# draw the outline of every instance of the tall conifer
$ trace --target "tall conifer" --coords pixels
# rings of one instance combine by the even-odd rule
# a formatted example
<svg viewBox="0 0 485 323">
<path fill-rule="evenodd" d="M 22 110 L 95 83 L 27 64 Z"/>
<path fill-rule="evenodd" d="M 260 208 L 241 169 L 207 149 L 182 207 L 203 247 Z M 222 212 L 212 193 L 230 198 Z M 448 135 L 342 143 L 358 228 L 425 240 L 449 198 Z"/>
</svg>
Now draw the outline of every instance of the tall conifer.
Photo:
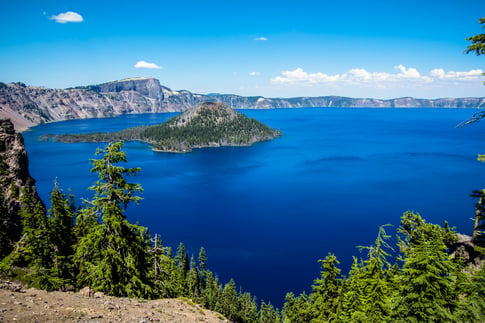
<svg viewBox="0 0 485 323">
<path fill-rule="evenodd" d="M 339 264 L 339 262 L 334 254 L 329 253 L 325 259 L 319 261 L 322 265 L 321 278 L 314 280 L 313 291 L 310 297 L 310 301 L 315 322 L 330 321 L 336 318 L 338 309 L 341 302 L 340 293 L 342 279 L 340 274 L 341 270 L 335 266 Z"/>
<path fill-rule="evenodd" d="M 386 225 L 379 227 L 379 232 L 374 245 L 369 247 L 361 247 L 361 249 L 368 249 L 368 258 L 365 262 L 363 278 L 364 293 L 363 296 L 363 311 L 369 320 L 375 322 L 381 322 L 385 320 L 389 314 L 389 300 L 391 295 L 391 291 L 386 278 L 386 268 L 390 267 L 390 265 L 386 258 L 390 256 L 386 249 L 392 249 L 386 241 L 390 237 L 385 231 Z"/>
<path fill-rule="evenodd" d="M 393 311 L 392 316 L 394 320 L 424 322 L 449 322 L 453 321 L 452 313 L 457 303 L 457 296 L 454 291 L 454 283 L 457 268 L 451 261 L 446 251 L 446 247 L 443 241 L 443 229 L 439 226 L 427 223 L 417 214 L 406 212 L 402 218 L 399 232 L 404 235 L 404 240 L 401 239 L 400 246 L 404 256 L 404 263 L 401 275 L 397 275 L 399 290 L 393 302 Z"/>
<path fill-rule="evenodd" d="M 150 266 L 147 253 L 150 247 L 150 240 L 146 228 L 131 224 L 127 221 L 124 211 L 131 202 L 139 203 L 140 197 L 134 194 L 142 191 L 141 185 L 127 182 L 126 177 L 138 174 L 140 168 L 125 168 L 117 164 L 127 161 L 125 152 L 121 150 L 123 142 L 109 143 L 104 149 L 98 149 L 96 155 L 103 154 L 102 158 L 91 160 L 93 167 L 91 171 L 98 174 L 98 181 L 89 189 L 95 192 L 94 198 L 88 205 L 88 210 L 84 213 L 90 216 L 95 215 L 100 224 L 86 229 L 86 234 L 80 238 L 75 257 L 80 272 L 78 278 L 80 283 L 112 295 L 138 297 L 150 297 L 152 291 L 148 277 Z"/>
<path fill-rule="evenodd" d="M 52 269 L 51 267 L 52 276 L 56 278 L 61 288 L 64 286 L 74 284 L 74 273 L 72 263 L 72 257 L 74 252 L 73 247 L 76 242 L 74 231 L 74 217 L 73 210 L 75 207 L 71 205 L 66 196 L 59 187 L 57 178 L 50 198 L 51 206 L 49 210 L 48 223 L 50 239 L 50 245 L 52 249 Z"/>
</svg>

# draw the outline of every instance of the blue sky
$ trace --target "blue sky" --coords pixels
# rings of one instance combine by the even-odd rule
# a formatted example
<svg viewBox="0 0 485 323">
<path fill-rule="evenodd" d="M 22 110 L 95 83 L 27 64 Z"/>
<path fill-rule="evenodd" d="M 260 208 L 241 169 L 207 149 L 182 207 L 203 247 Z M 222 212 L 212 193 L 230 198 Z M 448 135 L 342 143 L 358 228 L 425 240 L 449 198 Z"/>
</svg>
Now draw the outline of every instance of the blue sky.
<svg viewBox="0 0 485 323">
<path fill-rule="evenodd" d="M 128 1 L 76 0 L 52 1 L 30 1 L 3 1 L 0 5 L 0 82 L 20 81 L 30 85 L 60 88 L 99 83 L 136 76 L 149 76 L 158 78 L 162 84 L 176 90 L 186 89 L 198 93 L 225 93 L 278 97 L 340 95 L 354 97 L 391 98 L 409 96 L 426 98 L 471 96 L 485 97 L 484 77 L 485 57 L 462 53 L 467 45 L 466 37 L 485 32 L 477 21 L 485 15 L 485 0 L 331 1 L 273 1 L 255 0 L 235 1 L 154 1 L 150 0 Z"/>
</svg>

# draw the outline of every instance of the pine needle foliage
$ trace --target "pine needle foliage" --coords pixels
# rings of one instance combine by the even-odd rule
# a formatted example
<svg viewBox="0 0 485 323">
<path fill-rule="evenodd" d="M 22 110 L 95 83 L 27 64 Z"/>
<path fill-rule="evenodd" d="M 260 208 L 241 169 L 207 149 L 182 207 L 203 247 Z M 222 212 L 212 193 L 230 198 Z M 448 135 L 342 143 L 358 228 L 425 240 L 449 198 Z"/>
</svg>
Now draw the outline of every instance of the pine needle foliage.
<svg viewBox="0 0 485 323">
<path fill-rule="evenodd" d="M 98 181 L 88 189 L 94 191 L 95 195 L 87 209 L 86 214 L 96 215 L 98 223 L 87 229 L 86 234 L 80 238 L 74 258 L 79 268 L 78 280 L 81 284 L 90 286 L 94 289 L 112 295 L 150 298 L 152 294 L 152 289 L 148 280 L 149 272 L 147 249 L 150 245 L 150 238 L 146 228 L 128 223 L 124 211 L 130 202 L 138 203 L 141 198 L 134 194 L 142 191 L 141 185 L 127 182 L 126 176 L 137 175 L 139 168 L 125 168 L 117 164 L 127 161 L 125 152 L 121 150 L 123 142 L 109 143 L 106 148 L 97 150 L 96 155 L 103 155 L 100 159 L 91 160 L 93 167 L 91 171 L 98 173 Z"/>
</svg>

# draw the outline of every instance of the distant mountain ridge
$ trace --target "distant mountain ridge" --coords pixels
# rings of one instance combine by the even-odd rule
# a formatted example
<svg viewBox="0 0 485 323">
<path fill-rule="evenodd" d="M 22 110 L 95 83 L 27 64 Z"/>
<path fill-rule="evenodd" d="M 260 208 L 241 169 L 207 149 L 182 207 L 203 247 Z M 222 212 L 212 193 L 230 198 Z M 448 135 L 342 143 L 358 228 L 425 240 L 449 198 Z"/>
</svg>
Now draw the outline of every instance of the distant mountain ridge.
<svg viewBox="0 0 485 323">
<path fill-rule="evenodd" d="M 280 98 L 267 98 L 260 96 L 252 96 L 248 97 L 230 94 L 198 94 L 184 90 L 176 91 L 161 85 L 158 79 L 137 77 L 99 84 L 65 89 L 51 89 L 40 87 L 28 86 L 22 83 L 0 83 L 0 118 L 10 118 L 18 131 L 34 125 L 50 122 L 75 119 L 99 117 L 110 117 L 123 114 L 184 111 L 190 107 L 202 102 L 222 102 L 234 108 L 256 109 L 319 107 L 329 107 L 396 108 L 485 108 L 485 97 L 477 98 L 458 98 L 420 99 L 408 97 L 392 99 L 354 98 L 335 96 Z"/>
</svg>

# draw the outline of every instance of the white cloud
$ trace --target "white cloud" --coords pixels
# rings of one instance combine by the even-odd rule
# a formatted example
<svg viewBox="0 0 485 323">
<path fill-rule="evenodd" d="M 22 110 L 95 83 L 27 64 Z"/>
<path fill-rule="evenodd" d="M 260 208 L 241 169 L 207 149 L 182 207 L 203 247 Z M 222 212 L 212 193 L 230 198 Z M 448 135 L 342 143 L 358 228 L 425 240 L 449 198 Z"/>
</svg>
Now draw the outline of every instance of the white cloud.
<svg viewBox="0 0 485 323">
<path fill-rule="evenodd" d="M 75 12 L 69 11 L 68 12 L 57 14 L 59 15 L 54 15 L 49 18 L 49 19 L 54 20 L 58 23 L 62 23 L 63 24 L 71 22 L 75 23 L 79 23 L 84 21 L 83 17 L 79 14 Z"/>
<path fill-rule="evenodd" d="M 154 63 L 150 63 L 145 61 L 139 61 L 133 66 L 136 68 L 154 69 L 161 69 L 163 68 Z"/>
<path fill-rule="evenodd" d="M 311 73 L 307 73 L 301 68 L 297 68 L 292 71 L 283 71 L 281 76 L 277 76 L 270 80 L 272 84 L 292 84 L 305 85 L 309 86 L 319 84 L 350 85 L 355 85 L 365 87 L 379 87 L 377 88 L 419 86 L 425 84 L 434 84 L 441 85 L 452 82 L 466 82 L 478 80 L 482 75 L 484 71 L 479 69 L 461 72 L 457 72 L 451 71 L 447 72 L 443 69 L 434 69 L 427 75 L 423 75 L 415 68 L 408 68 L 402 65 L 396 65 L 396 73 L 380 72 L 370 72 L 362 68 L 355 68 L 341 74 L 329 75 L 321 72 Z"/>
<path fill-rule="evenodd" d="M 430 72 L 431 76 L 437 79 L 443 80 L 462 81 L 466 81 L 475 80 L 482 75 L 485 72 L 480 69 L 476 69 L 468 71 L 462 72 L 457 72 L 453 71 L 445 72 L 443 68 L 442 70 L 441 68 L 439 69 L 434 69 Z"/>
<path fill-rule="evenodd" d="M 414 68 L 407 68 L 401 64 L 397 66 L 394 67 L 400 71 L 400 73 L 396 75 L 401 78 L 406 78 L 417 79 L 421 78 L 421 74 Z"/>
<path fill-rule="evenodd" d="M 269 39 L 266 37 L 258 37 L 253 40 L 260 41 L 266 41 Z"/>
<path fill-rule="evenodd" d="M 283 77 L 279 76 L 271 80 L 271 82 L 276 84 L 293 83 L 304 83 L 313 84 L 333 82 L 339 81 L 341 79 L 341 75 L 333 75 L 333 76 L 318 72 L 319 73 L 306 73 L 302 68 L 298 68 L 293 71 L 282 71 Z"/>
<path fill-rule="evenodd" d="M 252 71 L 254 72 L 250 72 L 249 75 L 252 76 L 259 76 L 260 74 L 260 72 Z"/>
</svg>

